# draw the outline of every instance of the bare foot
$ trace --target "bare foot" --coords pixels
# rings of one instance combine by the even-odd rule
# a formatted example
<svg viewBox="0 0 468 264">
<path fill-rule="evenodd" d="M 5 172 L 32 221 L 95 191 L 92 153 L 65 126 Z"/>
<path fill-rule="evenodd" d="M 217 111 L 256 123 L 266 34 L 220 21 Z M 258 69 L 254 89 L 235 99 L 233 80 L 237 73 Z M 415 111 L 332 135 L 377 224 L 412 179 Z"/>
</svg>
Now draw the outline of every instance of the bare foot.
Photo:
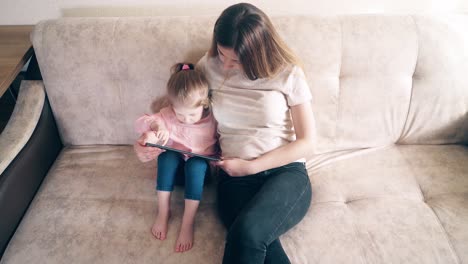
<svg viewBox="0 0 468 264">
<path fill-rule="evenodd" d="M 182 223 L 178 238 L 176 242 L 175 251 L 176 252 L 183 252 L 187 251 L 191 249 L 193 245 L 194 230 L 193 225 L 194 227 L 193 223 L 194 222 L 186 224 Z"/>
<path fill-rule="evenodd" d="M 159 212 L 158 210 L 158 213 L 154 223 L 152 227 L 151 231 L 154 237 L 160 240 L 165 240 L 166 238 L 168 227 L 168 221 L 170 217 L 170 212 Z"/>
</svg>

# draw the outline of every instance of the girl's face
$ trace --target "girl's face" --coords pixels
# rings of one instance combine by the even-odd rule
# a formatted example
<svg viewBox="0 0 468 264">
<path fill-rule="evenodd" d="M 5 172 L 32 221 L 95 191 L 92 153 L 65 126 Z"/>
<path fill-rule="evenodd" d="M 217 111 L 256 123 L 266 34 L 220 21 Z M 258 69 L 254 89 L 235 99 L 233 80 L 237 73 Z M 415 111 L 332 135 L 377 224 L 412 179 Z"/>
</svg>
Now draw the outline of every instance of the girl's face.
<svg viewBox="0 0 468 264">
<path fill-rule="evenodd" d="M 189 124 L 193 124 L 201 120 L 203 116 L 203 110 L 204 110 L 203 106 L 200 106 L 196 107 L 184 105 L 183 103 L 178 103 L 174 102 L 176 103 L 172 103 L 172 107 L 175 113 L 177 119 L 182 123 Z"/>
<path fill-rule="evenodd" d="M 217 43 L 218 54 L 219 58 L 223 64 L 223 70 L 238 69 L 242 69 L 242 66 L 240 62 L 238 57 L 232 48 L 230 48 L 224 47 L 218 44 Z"/>
</svg>

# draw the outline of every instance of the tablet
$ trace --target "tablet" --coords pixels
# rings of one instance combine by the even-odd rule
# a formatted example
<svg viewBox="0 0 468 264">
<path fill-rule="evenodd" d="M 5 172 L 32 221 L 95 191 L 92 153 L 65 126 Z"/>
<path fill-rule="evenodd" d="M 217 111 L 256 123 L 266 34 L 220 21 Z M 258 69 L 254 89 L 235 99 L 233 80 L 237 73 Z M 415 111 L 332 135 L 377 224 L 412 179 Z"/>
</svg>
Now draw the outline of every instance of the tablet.
<svg viewBox="0 0 468 264">
<path fill-rule="evenodd" d="M 185 151 L 169 147 L 157 144 L 147 143 L 146 142 L 145 146 L 154 147 L 160 148 L 161 149 L 173 151 L 189 155 L 189 156 L 193 156 L 202 158 L 213 161 L 220 161 L 221 159 L 217 157 L 211 156 L 207 156 L 190 152 L 189 151 Z"/>
</svg>

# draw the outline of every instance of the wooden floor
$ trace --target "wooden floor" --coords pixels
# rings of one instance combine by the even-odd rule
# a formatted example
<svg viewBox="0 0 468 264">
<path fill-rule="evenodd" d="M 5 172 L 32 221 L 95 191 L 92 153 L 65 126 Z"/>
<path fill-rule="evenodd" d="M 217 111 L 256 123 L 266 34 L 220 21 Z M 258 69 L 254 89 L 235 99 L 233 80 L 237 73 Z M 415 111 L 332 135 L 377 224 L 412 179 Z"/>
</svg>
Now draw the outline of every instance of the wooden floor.
<svg viewBox="0 0 468 264">
<path fill-rule="evenodd" d="M 24 78 L 24 74 L 20 73 L 14 81 L 11 86 L 9 90 L 8 89 L 0 99 L 0 135 L 4 129 L 7 124 L 10 117 L 13 111 L 15 105 L 15 101 L 17 97 L 21 80 L 25 79 Z"/>
</svg>

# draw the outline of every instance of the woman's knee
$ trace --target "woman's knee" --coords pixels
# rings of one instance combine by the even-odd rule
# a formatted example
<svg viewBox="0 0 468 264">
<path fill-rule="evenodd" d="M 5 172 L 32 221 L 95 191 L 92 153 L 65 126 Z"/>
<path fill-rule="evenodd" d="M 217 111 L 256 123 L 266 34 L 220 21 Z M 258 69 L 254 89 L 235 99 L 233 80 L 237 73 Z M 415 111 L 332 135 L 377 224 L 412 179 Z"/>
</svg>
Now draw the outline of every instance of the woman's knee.
<svg viewBox="0 0 468 264">
<path fill-rule="evenodd" d="M 226 242 L 231 244 L 236 245 L 262 250 L 266 250 L 268 243 L 268 232 L 262 228 L 260 222 L 252 223 L 248 221 L 244 221 L 241 219 L 237 218 L 231 226 L 228 231 Z"/>
</svg>

